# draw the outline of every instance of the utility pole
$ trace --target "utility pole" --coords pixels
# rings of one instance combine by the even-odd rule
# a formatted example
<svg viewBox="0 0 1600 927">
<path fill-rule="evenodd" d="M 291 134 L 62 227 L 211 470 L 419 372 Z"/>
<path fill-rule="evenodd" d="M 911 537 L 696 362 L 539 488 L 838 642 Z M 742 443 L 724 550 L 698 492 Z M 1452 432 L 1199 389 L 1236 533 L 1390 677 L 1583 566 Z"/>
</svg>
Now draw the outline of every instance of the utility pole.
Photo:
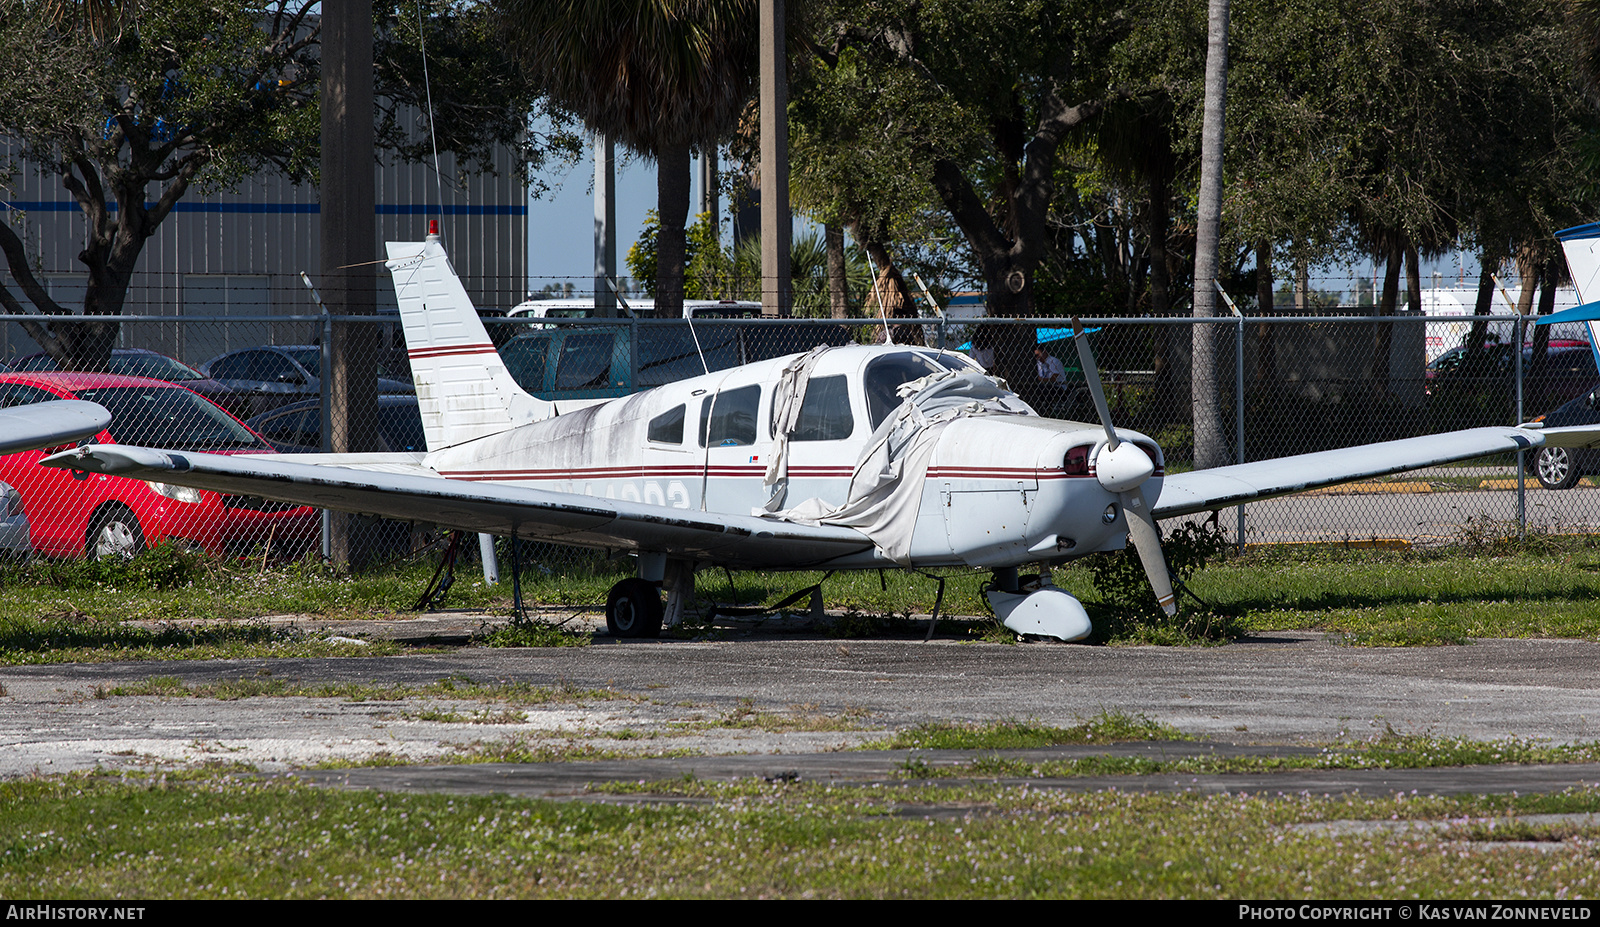
<svg viewBox="0 0 1600 927">
<path fill-rule="evenodd" d="M 792 302 L 790 256 L 791 230 L 787 125 L 786 43 L 783 0 L 759 0 L 760 30 L 760 157 L 762 269 L 762 311 L 765 316 L 789 316 Z"/>
<path fill-rule="evenodd" d="M 603 134 L 597 134 L 594 143 L 595 175 L 594 180 L 594 309 L 596 317 L 608 318 L 616 316 L 616 299 L 608 282 L 617 278 L 617 259 L 614 139 Z"/>
<path fill-rule="evenodd" d="M 334 315 L 375 316 L 375 226 L 373 65 L 372 44 L 373 13 L 371 0 L 323 0 L 322 30 L 320 240 L 321 292 Z M 376 423 L 377 400 L 375 327 L 369 324 L 337 322 L 332 325 L 331 376 L 324 388 L 330 404 L 331 448 L 334 452 L 378 451 Z M 351 517 L 336 513 L 331 520 L 331 554 L 335 565 L 359 568 L 367 559 L 367 545 L 352 530 Z"/>
</svg>

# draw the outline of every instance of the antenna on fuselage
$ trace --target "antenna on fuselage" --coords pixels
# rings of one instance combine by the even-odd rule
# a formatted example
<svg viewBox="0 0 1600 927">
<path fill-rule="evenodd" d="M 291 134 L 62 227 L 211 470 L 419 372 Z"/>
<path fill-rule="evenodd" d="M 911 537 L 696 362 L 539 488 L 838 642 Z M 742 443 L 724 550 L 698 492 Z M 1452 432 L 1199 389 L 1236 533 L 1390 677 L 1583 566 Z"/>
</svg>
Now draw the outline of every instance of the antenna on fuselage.
<svg viewBox="0 0 1600 927">
<path fill-rule="evenodd" d="M 693 317 L 693 312 L 691 308 L 685 308 L 685 318 L 687 323 L 696 347 L 697 352 L 702 362 L 703 371 L 709 375 L 709 367 L 704 355 L 695 329 Z"/>
</svg>

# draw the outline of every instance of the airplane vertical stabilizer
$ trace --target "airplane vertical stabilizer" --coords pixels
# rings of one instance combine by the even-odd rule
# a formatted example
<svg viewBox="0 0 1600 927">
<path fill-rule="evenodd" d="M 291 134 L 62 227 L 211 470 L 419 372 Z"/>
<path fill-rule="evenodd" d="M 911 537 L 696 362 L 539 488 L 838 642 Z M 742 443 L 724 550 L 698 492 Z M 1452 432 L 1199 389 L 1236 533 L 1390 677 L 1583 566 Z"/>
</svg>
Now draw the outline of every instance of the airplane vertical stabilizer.
<svg viewBox="0 0 1600 927">
<path fill-rule="evenodd" d="M 387 242 L 388 268 L 393 278 L 428 449 L 433 452 L 554 415 L 554 406 L 529 395 L 515 381 L 501 359 L 437 236 L 430 235 L 427 242 Z"/>
</svg>

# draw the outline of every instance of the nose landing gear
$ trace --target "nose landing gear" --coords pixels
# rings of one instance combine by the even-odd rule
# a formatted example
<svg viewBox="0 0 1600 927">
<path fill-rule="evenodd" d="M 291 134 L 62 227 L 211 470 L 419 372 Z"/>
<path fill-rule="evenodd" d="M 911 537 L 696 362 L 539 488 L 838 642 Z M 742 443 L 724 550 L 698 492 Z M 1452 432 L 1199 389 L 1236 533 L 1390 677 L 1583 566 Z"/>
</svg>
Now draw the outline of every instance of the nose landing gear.
<svg viewBox="0 0 1600 927">
<path fill-rule="evenodd" d="M 1087 638 L 1092 631 L 1092 625 L 1082 605 L 1074 597 L 1054 586 L 1047 573 L 1033 582 L 1020 584 L 1015 567 L 995 571 L 993 580 L 984 592 L 996 616 L 1004 626 L 1018 633 L 1052 637 L 1065 641 L 1075 641 Z"/>
</svg>

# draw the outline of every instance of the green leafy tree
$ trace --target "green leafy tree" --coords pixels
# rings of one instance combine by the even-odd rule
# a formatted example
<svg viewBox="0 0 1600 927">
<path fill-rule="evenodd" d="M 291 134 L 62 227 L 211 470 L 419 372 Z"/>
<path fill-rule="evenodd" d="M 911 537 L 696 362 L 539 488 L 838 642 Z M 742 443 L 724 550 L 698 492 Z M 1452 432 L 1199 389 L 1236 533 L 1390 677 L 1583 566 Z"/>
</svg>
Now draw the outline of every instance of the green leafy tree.
<svg viewBox="0 0 1600 927">
<path fill-rule="evenodd" d="M 242 5 L 161 4 L 132 13 L 115 33 L 79 28 L 80 22 L 48 16 L 43 3 L 16 2 L 0 7 L 0 131 L 18 143 L 22 158 L 58 176 L 87 222 L 81 260 L 88 272 L 82 313 L 95 317 L 119 314 L 145 242 L 192 186 L 223 187 L 269 166 L 297 179 L 308 177 L 315 164 L 319 127 L 316 102 L 315 28 L 305 22 L 306 11 L 280 7 L 261 24 L 261 10 Z M 42 321 L 23 323 L 29 334 L 67 368 L 103 369 L 117 331 L 115 322 L 56 326 Z M 7 223 L 0 223 L 0 245 L 21 294 L 45 316 L 71 312 L 51 298 L 33 273 L 23 241 Z M 0 303 L 12 314 L 28 312 L 9 287 L 0 287 Z"/>
<path fill-rule="evenodd" d="M 0 308 L 36 317 L 23 327 L 65 369 L 105 370 L 127 291 L 147 241 L 190 189 L 221 191 L 258 172 L 277 172 L 297 182 L 313 180 L 320 158 L 319 62 L 316 4 L 305 0 L 276 0 L 267 4 L 235 0 L 161 4 L 11 0 L 0 5 L 0 133 L 11 139 L 21 160 L 58 177 L 85 219 L 85 241 L 79 257 L 88 274 L 80 312 L 95 322 L 53 324 L 75 310 L 52 299 L 36 276 L 25 244 L 9 223 L 0 223 L 0 246 L 17 287 L 0 286 Z M 440 54 L 445 81 L 434 80 L 442 149 L 457 151 L 467 165 L 483 166 L 492 145 L 512 139 L 533 101 L 534 90 L 492 51 L 500 46 L 470 3 L 432 3 L 429 56 Z M 404 17 L 389 16 L 378 42 L 379 93 L 391 118 L 396 105 L 422 99 L 407 54 Z M 390 118 L 379 137 L 405 157 L 420 157 L 425 150 Z M 469 103 L 498 97 L 509 102 L 518 115 L 509 120 L 499 109 Z M 549 138 L 522 147 L 535 160 L 551 147 Z"/>
</svg>

